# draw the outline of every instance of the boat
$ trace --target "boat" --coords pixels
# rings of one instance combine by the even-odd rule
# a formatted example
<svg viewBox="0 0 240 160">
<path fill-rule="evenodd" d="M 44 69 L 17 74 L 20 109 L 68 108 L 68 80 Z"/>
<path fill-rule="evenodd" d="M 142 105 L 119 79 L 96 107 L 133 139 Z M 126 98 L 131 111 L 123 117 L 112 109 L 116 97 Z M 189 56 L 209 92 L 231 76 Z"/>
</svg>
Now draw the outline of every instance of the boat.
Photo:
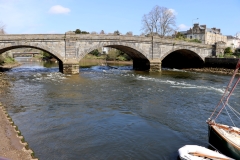
<svg viewBox="0 0 240 160">
<path fill-rule="evenodd" d="M 178 150 L 179 156 L 179 158 L 182 160 L 233 160 L 233 159 L 215 151 L 209 149 L 201 146 L 195 145 L 186 145 L 182 147 Z"/>
<path fill-rule="evenodd" d="M 235 125 L 233 118 L 237 117 L 239 121 L 240 119 L 240 113 L 235 110 L 234 108 L 229 105 L 228 101 L 233 92 L 240 80 L 240 75 L 237 79 L 235 77 L 240 67 L 240 59 L 239 59 L 232 77 L 228 85 L 225 90 L 224 94 L 215 108 L 212 114 L 208 120 L 206 121 L 208 125 L 208 139 L 210 146 L 214 147 L 215 148 L 222 153 L 230 157 L 235 159 L 240 160 L 240 128 Z M 221 113 L 223 113 L 223 110 L 225 110 L 225 115 L 228 115 L 230 119 L 229 119 L 232 124 L 226 124 L 227 120 L 226 118 L 221 119 L 221 123 L 217 122 L 218 118 Z M 231 117 L 230 112 L 230 111 L 234 113 L 234 117 Z"/>
</svg>

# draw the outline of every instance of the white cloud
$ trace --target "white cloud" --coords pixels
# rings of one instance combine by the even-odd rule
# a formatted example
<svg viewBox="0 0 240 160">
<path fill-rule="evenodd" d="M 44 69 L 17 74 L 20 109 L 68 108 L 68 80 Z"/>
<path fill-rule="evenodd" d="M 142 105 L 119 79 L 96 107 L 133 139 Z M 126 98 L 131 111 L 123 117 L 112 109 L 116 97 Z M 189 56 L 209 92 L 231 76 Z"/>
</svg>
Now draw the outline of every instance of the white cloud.
<svg viewBox="0 0 240 160">
<path fill-rule="evenodd" d="M 175 15 L 177 15 L 177 12 L 173 9 L 167 9 Z"/>
<path fill-rule="evenodd" d="M 70 12 L 71 10 L 68 8 L 66 8 L 60 5 L 54 5 L 56 6 L 52 6 L 49 11 L 49 13 L 56 14 L 66 14 Z"/>
<path fill-rule="evenodd" d="M 178 30 L 181 31 L 185 31 L 190 29 L 190 27 L 185 25 L 186 24 L 181 24 L 178 26 Z"/>
</svg>

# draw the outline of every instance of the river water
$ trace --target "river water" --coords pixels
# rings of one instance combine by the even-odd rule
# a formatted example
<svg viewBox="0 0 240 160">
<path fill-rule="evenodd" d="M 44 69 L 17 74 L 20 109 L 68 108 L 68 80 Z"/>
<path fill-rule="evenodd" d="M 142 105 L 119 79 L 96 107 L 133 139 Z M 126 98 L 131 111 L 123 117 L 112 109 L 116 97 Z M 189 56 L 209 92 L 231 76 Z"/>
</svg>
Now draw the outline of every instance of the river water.
<svg viewBox="0 0 240 160">
<path fill-rule="evenodd" d="M 34 150 L 35 156 L 42 160 L 65 160 L 70 159 L 93 160 L 129 159 L 144 160 L 148 159 L 153 160 L 157 159 L 162 160 L 178 160 L 178 155 L 177 150 L 184 145 L 189 144 L 201 145 L 207 147 L 207 127 L 206 122 L 222 95 L 225 87 L 231 76 L 202 73 L 186 72 L 178 70 L 171 70 L 165 69 L 160 73 L 153 73 L 133 71 L 131 66 L 117 66 L 113 68 L 105 66 L 94 66 L 87 68 L 80 68 L 80 75 L 64 75 L 58 72 L 58 64 L 46 64 L 38 62 L 27 62 L 21 66 L 13 69 L 7 73 L 13 85 L 0 95 L 0 99 L 29 144 L 30 148 Z M 240 91 L 238 86 L 230 101 L 233 107 L 240 111 Z M 226 113 L 219 120 L 226 122 Z"/>
</svg>

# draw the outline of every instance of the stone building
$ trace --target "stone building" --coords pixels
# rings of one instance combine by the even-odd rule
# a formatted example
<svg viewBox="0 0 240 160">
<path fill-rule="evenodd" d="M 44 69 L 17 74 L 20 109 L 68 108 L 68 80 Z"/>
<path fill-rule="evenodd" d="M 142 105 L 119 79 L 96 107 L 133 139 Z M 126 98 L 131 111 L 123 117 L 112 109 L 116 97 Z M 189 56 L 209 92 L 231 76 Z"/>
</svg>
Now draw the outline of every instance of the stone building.
<svg viewBox="0 0 240 160">
<path fill-rule="evenodd" d="M 207 28 L 207 26 L 205 25 L 200 25 L 197 23 L 195 24 L 194 24 L 193 28 L 190 28 L 189 30 L 181 32 L 179 32 L 183 34 L 189 39 L 196 39 L 201 40 L 203 44 L 207 44 L 212 45 L 216 43 L 217 42 L 222 42 L 227 43 L 227 36 L 222 35 L 221 30 L 216 28 Z"/>
<path fill-rule="evenodd" d="M 240 48 L 240 37 L 239 39 L 236 35 L 236 37 L 234 36 L 227 36 L 227 42 L 226 46 L 229 47 L 230 47 L 234 50 L 238 48 Z"/>
</svg>

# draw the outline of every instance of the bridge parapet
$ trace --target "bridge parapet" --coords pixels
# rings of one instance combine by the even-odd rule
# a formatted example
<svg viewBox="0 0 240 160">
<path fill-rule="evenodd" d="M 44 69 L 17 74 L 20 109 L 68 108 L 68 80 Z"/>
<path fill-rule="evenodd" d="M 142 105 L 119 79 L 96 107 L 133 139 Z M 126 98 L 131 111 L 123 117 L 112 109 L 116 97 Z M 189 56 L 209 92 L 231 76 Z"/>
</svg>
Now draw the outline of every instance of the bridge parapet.
<svg viewBox="0 0 240 160">
<path fill-rule="evenodd" d="M 0 41 L 3 40 L 45 40 L 49 39 L 53 40 L 58 39 L 58 40 L 63 39 L 65 38 L 65 34 L 7 34 L 3 35 L 0 35 Z"/>
<path fill-rule="evenodd" d="M 151 38 L 150 37 L 134 36 L 118 35 L 104 35 L 98 34 L 100 35 L 83 34 L 66 34 L 66 38 L 68 39 L 83 40 L 90 40 L 95 41 L 93 40 L 102 41 L 132 41 L 142 42 L 146 41 L 151 42 Z"/>
</svg>

